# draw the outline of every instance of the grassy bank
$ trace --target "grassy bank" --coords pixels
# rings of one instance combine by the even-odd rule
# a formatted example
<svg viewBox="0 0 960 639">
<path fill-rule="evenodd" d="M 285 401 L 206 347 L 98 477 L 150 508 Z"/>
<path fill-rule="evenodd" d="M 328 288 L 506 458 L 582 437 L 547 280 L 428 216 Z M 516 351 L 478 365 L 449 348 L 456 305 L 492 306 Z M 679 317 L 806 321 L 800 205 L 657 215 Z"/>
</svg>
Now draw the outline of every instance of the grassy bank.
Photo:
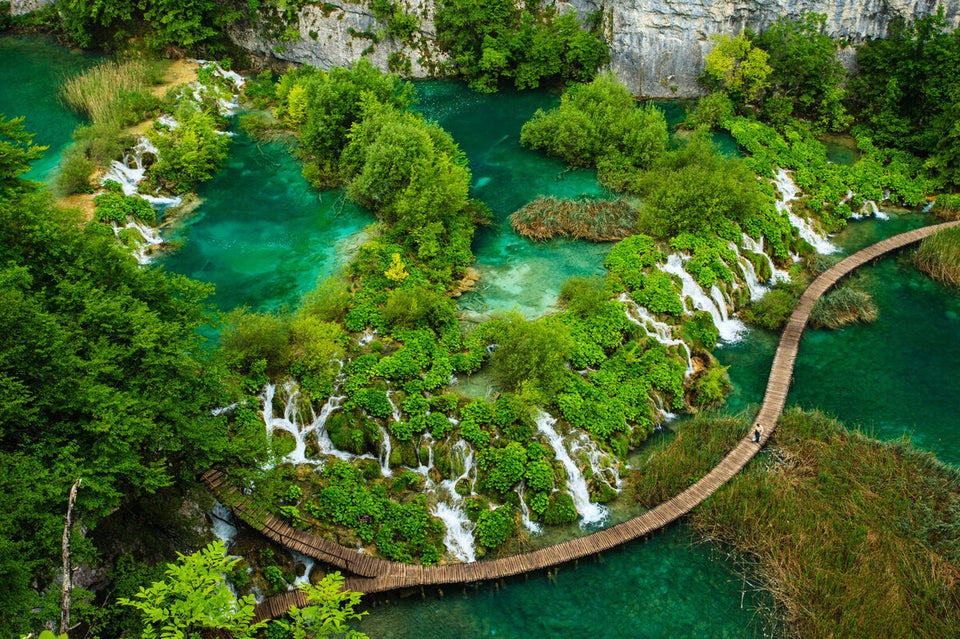
<svg viewBox="0 0 960 639">
<path fill-rule="evenodd" d="M 935 279 L 960 289 L 960 227 L 954 227 L 937 233 L 924 239 L 921 243 L 915 255 L 915 263 L 918 268 Z"/>
<path fill-rule="evenodd" d="M 960 472 L 939 463 L 932 455 L 915 451 L 905 444 L 875 442 L 818 413 L 790 412 L 785 414 L 765 453 L 693 513 L 693 524 L 706 536 L 730 543 L 747 556 L 753 556 L 768 588 L 774 593 L 795 636 L 806 638 L 831 637 L 954 637 L 960 621 Z M 690 437 L 679 438 L 652 460 L 663 475 L 673 466 L 676 475 L 692 475 L 690 468 L 670 461 L 672 454 L 689 461 L 692 449 L 714 446 L 713 441 L 725 437 L 730 426 L 720 419 L 712 430 L 701 424 Z"/>
</svg>

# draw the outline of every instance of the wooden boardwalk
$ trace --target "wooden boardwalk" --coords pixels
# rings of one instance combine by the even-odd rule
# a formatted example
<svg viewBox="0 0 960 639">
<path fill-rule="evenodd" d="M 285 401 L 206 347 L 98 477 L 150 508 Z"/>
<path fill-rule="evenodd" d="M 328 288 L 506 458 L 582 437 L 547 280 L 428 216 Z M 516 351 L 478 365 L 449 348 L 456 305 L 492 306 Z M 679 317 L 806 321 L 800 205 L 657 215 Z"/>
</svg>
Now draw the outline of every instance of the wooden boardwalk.
<svg viewBox="0 0 960 639">
<path fill-rule="evenodd" d="M 348 572 L 346 587 L 366 594 L 405 588 L 495 580 L 551 567 L 597 554 L 650 534 L 687 514 L 743 468 L 771 435 L 784 408 L 801 337 L 815 302 L 841 278 L 859 266 L 946 228 L 960 225 L 959 220 L 913 230 L 881 241 L 846 258 L 820 275 L 803 293 L 782 334 L 773 362 L 763 402 L 754 422 L 764 424 L 765 431 L 759 446 L 746 437 L 707 475 L 673 498 L 634 518 L 600 531 L 545 548 L 514 556 L 486 561 L 429 566 L 403 564 L 374 558 L 295 529 L 268 514 L 254 510 L 250 499 L 238 493 L 218 471 L 211 471 L 202 476 L 206 483 L 237 516 L 276 542 Z M 292 605 L 303 606 L 305 602 L 300 591 L 294 591 L 266 600 L 258 608 L 258 615 L 264 617 L 280 615 Z"/>
</svg>

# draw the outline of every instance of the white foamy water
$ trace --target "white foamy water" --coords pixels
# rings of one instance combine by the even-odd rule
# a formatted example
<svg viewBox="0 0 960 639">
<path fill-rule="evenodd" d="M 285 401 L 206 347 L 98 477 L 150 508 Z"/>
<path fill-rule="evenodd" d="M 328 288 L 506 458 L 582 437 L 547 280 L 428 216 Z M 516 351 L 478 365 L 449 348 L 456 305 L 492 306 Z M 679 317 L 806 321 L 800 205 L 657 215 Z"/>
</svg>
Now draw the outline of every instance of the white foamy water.
<svg viewBox="0 0 960 639">
<path fill-rule="evenodd" d="M 310 407 L 310 423 L 302 423 L 299 418 L 300 407 L 300 393 L 298 384 L 291 380 L 284 383 L 282 389 L 285 394 L 283 416 L 275 416 L 273 407 L 276 385 L 267 383 L 260 396 L 263 401 L 263 416 L 268 435 L 277 430 L 282 430 L 290 434 L 295 439 L 295 447 L 283 460 L 295 464 L 309 464 L 316 465 L 323 462 L 319 459 L 311 459 L 306 456 L 306 445 L 308 437 L 314 435 L 319 454 L 331 456 L 348 461 L 359 459 L 372 459 L 371 454 L 358 455 L 335 448 L 326 430 L 325 425 L 328 418 L 341 404 L 346 396 L 332 395 L 322 407 L 318 416 Z"/>
<path fill-rule="evenodd" d="M 533 521 L 530 516 L 530 511 L 524 500 L 524 482 L 520 482 L 515 490 L 519 498 L 521 513 L 521 522 L 525 529 L 534 534 L 538 535 L 542 533 L 542 526 L 538 523 Z"/>
<path fill-rule="evenodd" d="M 771 279 L 775 282 L 787 282 L 791 279 L 789 273 L 776 267 L 772 259 L 764 250 L 764 238 L 761 234 L 760 241 L 755 240 L 745 233 L 741 234 L 741 247 L 762 256 L 767 262 L 771 271 L 772 275 Z"/>
<path fill-rule="evenodd" d="M 808 221 L 793 213 L 789 204 L 797 197 L 798 189 L 787 171 L 781 168 L 777 172 L 774 183 L 780 195 L 780 199 L 776 202 L 776 206 L 779 211 L 786 213 L 790 222 L 798 231 L 802 239 L 808 242 L 819 254 L 829 254 L 838 252 L 839 248 L 815 231 Z"/>
<path fill-rule="evenodd" d="M 459 481 L 469 478 L 474 469 L 473 450 L 462 438 L 453 445 L 451 453 L 461 459 L 464 470 L 458 477 L 441 481 L 439 485 L 434 484 L 426 472 L 427 490 L 436 496 L 437 500 L 430 512 L 443 521 L 445 526 L 444 545 L 448 553 L 453 557 L 463 562 L 476 562 L 473 531 L 476 525 L 467 516 L 463 503 L 463 498 L 456 490 L 456 485 Z M 433 450 L 431 446 L 430 450 L 429 465 L 433 466 Z"/>
<path fill-rule="evenodd" d="M 617 298 L 626 306 L 625 310 L 628 320 L 643 328 L 647 334 L 661 344 L 668 346 L 681 346 L 685 352 L 687 363 L 685 378 L 689 377 L 694 371 L 689 347 L 683 340 L 674 338 L 671 327 L 664 322 L 657 320 L 646 308 L 639 305 L 624 292 Z"/>
<path fill-rule="evenodd" d="M 568 491 L 573 499 L 576 510 L 581 517 L 581 526 L 601 522 L 609 515 L 607 509 L 590 501 L 588 487 L 581 471 L 571 457 L 561 437 L 554 428 L 556 420 L 548 414 L 541 411 L 536 420 L 538 431 L 546 437 L 557 458 L 563 465 L 567 473 L 567 485 Z"/>
<path fill-rule="evenodd" d="M 238 532 L 238 529 L 233 514 L 221 503 L 217 501 L 209 513 L 212 527 L 212 531 L 215 537 L 223 541 L 225 549 L 229 550 Z"/>
<path fill-rule="evenodd" d="M 739 320 L 728 317 L 726 304 L 719 289 L 714 285 L 711 290 L 711 295 L 708 295 L 684 268 L 684 258 L 677 254 L 670 254 L 666 262 L 656 266 L 668 274 L 677 276 L 681 282 L 681 298 L 689 298 L 696 309 L 707 312 L 711 315 L 718 330 L 720 339 L 727 342 L 737 341 L 746 330 L 746 326 Z"/>
</svg>

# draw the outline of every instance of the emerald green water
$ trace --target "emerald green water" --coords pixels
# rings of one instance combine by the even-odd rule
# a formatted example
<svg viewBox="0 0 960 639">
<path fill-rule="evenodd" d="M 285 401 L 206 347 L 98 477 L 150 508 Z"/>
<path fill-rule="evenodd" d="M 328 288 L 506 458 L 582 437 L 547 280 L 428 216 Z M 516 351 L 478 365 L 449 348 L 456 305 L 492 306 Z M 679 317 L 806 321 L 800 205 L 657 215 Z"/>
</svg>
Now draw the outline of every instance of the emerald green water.
<svg viewBox="0 0 960 639">
<path fill-rule="evenodd" d="M 644 542 L 637 542 L 604 554 L 600 560 L 581 561 L 578 566 L 561 566 L 554 580 L 542 572 L 506 581 L 500 586 L 485 584 L 477 588 L 458 586 L 445 589 L 442 599 L 435 590 L 406 599 L 382 598 L 358 627 L 370 636 L 380 639 L 473 639 L 481 637 L 504 639 L 538 638 L 675 639 L 743 638 L 765 636 L 759 617 L 755 616 L 752 609 L 764 603 L 749 586 L 741 608 L 742 582 L 725 569 L 725 561 L 703 544 L 696 544 L 687 528 L 677 526 Z"/>
<path fill-rule="evenodd" d="M 35 36 L 2 35 L 0 42 L 0 112 L 9 118 L 23 116 L 26 130 L 35 134 L 34 143 L 50 147 L 27 174 L 27 178 L 40 181 L 49 181 L 65 146 L 70 143 L 73 130 L 82 121 L 61 103 L 59 96 L 59 90 L 63 80 L 95 64 L 99 57 L 90 54 L 76 52 L 57 45 L 52 39 Z"/>
<path fill-rule="evenodd" d="M 894 255 L 858 270 L 853 277 L 873 296 L 879 308 L 879 318 L 873 324 L 848 326 L 840 330 L 808 329 L 802 339 L 787 404 L 820 409 L 882 440 L 894 440 L 907 435 L 916 447 L 934 452 L 940 460 L 960 466 L 960 376 L 956 372 L 960 359 L 960 293 L 930 280 Z M 723 347 L 716 353 L 721 362 L 731 366 L 730 374 L 736 388 L 729 407 L 734 410 L 761 401 L 778 336 L 755 330 L 744 342 Z M 855 222 L 834 239 L 848 254 L 891 235 L 934 222 L 928 215 L 894 215 L 889 222 L 870 220 Z"/>
<path fill-rule="evenodd" d="M 417 109 L 429 119 L 435 120 L 450 133 L 468 157 L 473 177 L 471 196 L 484 201 L 494 213 L 494 221 L 489 227 L 478 229 L 473 246 L 482 280 L 476 290 L 461 296 L 461 309 L 478 313 L 515 309 L 529 317 L 541 315 L 554 307 L 561 283 L 573 275 L 603 274 L 603 262 L 610 245 L 559 239 L 543 242 L 532 242 L 516 234 L 509 225 L 508 215 L 539 196 L 576 197 L 613 197 L 597 182 L 595 170 L 570 170 L 560 161 L 522 147 L 519 140 L 521 126 L 540 108 L 549 109 L 559 104 L 559 94 L 545 90 L 520 93 L 505 93 L 492 96 L 474 93 L 461 83 L 445 81 L 416 82 L 418 93 Z"/>
<path fill-rule="evenodd" d="M 316 192 L 302 176 L 299 167 L 284 143 L 257 144 L 242 132 L 236 132 L 224 168 L 215 178 L 197 188 L 202 203 L 171 236 L 181 247 L 161 260 L 165 268 L 217 286 L 213 301 L 219 308 L 227 310 L 243 306 L 263 310 L 292 306 L 307 292 L 348 262 L 364 228 L 375 220 L 373 215 L 348 201 L 341 191 Z"/>
</svg>

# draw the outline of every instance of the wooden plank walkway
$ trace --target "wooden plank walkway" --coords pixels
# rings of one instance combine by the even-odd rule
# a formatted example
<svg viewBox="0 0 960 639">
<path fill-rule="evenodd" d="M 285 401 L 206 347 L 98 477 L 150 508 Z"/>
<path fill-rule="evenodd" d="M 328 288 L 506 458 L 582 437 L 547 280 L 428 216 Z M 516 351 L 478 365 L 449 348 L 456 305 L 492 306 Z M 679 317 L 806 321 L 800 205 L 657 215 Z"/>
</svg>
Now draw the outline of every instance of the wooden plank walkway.
<svg viewBox="0 0 960 639">
<path fill-rule="evenodd" d="M 770 437 L 784 408 L 801 337 L 815 302 L 841 278 L 861 265 L 949 227 L 960 225 L 960 220 L 913 230 L 881 241 L 846 258 L 820 275 L 803 293 L 782 334 L 773 362 L 763 402 L 754 422 L 763 424 L 765 429 L 759 446 L 746 437 L 715 467 L 704 477 L 676 496 L 637 517 L 589 535 L 519 555 L 486 561 L 429 566 L 401 564 L 371 557 L 293 528 L 268 514 L 254 510 L 250 498 L 237 492 L 219 471 L 208 471 L 202 478 L 216 495 L 240 518 L 276 542 L 351 573 L 345 582 L 348 589 L 365 593 L 373 593 L 412 587 L 495 580 L 551 567 L 597 554 L 650 534 L 687 514 L 743 468 Z M 303 594 L 296 590 L 264 601 L 257 609 L 260 618 L 279 616 L 292 605 L 304 606 Z"/>
</svg>

